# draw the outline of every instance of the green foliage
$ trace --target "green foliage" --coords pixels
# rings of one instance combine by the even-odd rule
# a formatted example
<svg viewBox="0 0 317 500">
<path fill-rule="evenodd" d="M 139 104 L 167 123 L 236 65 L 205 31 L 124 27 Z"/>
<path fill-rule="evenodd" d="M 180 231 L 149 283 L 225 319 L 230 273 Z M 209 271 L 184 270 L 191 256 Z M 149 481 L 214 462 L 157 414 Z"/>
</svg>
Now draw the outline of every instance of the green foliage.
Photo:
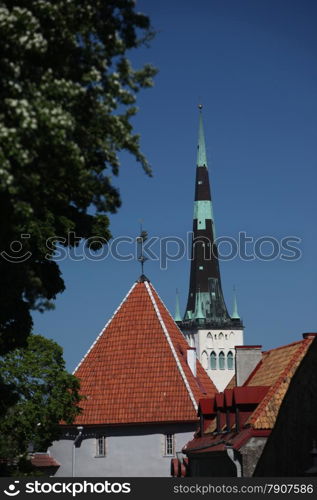
<svg viewBox="0 0 317 500">
<path fill-rule="evenodd" d="M 22 345 L 32 328 L 30 309 L 46 310 L 64 286 L 58 265 L 52 259 L 57 243 L 64 241 L 70 231 L 85 239 L 100 236 L 107 239 L 111 237 L 107 213 L 116 212 L 121 202 L 118 190 L 112 185 L 112 175 L 117 175 L 119 170 L 118 153 L 123 150 L 130 152 L 140 163 L 147 174 L 151 174 L 150 168 L 140 149 L 138 135 L 134 134 L 130 120 L 136 112 L 136 95 L 139 90 L 151 86 L 155 70 L 150 64 L 138 70 L 133 69 L 126 55 L 127 51 L 146 43 L 152 36 L 149 19 L 145 15 L 134 12 L 134 0 L 8 0 L 0 3 L 0 243 L 0 354 Z M 10 246 L 13 241 L 22 241 L 21 255 L 31 252 L 31 258 L 14 263 L 2 255 L 17 256 Z M 56 242 L 47 249 L 46 240 L 54 237 Z M 21 239 L 21 234 L 30 234 L 29 238 Z M 76 242 L 61 243 L 72 247 Z"/>
<path fill-rule="evenodd" d="M 72 423 L 74 419 L 80 412 L 79 403 L 81 399 L 79 392 L 79 382 L 77 378 L 66 371 L 61 347 L 53 341 L 38 335 L 29 335 L 26 348 L 17 348 L 0 359 L 0 375 L 3 381 L 11 390 L 15 396 L 15 404 L 8 409 L 5 415 L 0 416 L 0 458 L 15 459 L 19 456 L 23 456 L 27 451 L 29 444 L 32 443 L 35 451 L 46 451 L 47 447 L 59 436 L 59 422 Z"/>
</svg>

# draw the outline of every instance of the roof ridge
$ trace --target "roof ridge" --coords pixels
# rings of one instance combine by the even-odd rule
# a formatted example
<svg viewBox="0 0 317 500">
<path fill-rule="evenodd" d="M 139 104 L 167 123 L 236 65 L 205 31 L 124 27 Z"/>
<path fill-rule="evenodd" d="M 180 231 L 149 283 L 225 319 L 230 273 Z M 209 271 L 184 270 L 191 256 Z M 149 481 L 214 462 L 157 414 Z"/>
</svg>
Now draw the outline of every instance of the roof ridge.
<svg viewBox="0 0 317 500">
<path fill-rule="evenodd" d="M 261 351 L 264 353 L 262 354 L 267 354 L 273 351 L 274 351 L 288 347 L 290 347 L 297 344 L 301 344 L 307 339 L 303 339 L 301 340 L 295 341 L 285 345 L 279 346 L 265 351 Z"/>
<path fill-rule="evenodd" d="M 197 374 L 195 379 L 195 383 L 200 391 L 206 394 L 206 390 L 203 381 L 202 377 L 198 375 L 198 371 L 203 370 L 203 371 L 208 379 L 212 384 L 216 392 L 218 392 L 216 387 L 213 381 L 210 379 L 198 358 L 197 359 Z M 181 335 L 182 339 L 186 342 L 185 343 L 189 347 L 187 340 L 186 340 L 182 331 L 178 325 L 175 321 L 172 315 L 167 307 L 165 303 L 162 299 L 160 295 L 155 288 L 151 282 L 149 282 L 151 288 L 153 289 L 160 300 L 162 307 L 166 312 L 173 323 L 174 327 L 178 330 Z M 198 410 L 198 405 L 197 408 Z"/>
<path fill-rule="evenodd" d="M 164 333 L 176 363 L 178 369 L 184 382 L 186 388 L 189 394 L 191 400 L 196 411 L 198 410 L 198 406 L 184 371 L 182 367 L 171 339 L 167 328 L 164 322 L 153 294 L 150 286 L 148 282 L 145 282 L 145 285 L 157 316 Z M 161 302 L 163 303 L 157 293 L 155 289 L 152 284 L 153 290 L 157 295 Z"/>
<path fill-rule="evenodd" d="M 166 311 L 175 325 L 175 326 L 179 331 L 186 342 L 187 344 L 187 340 L 185 339 L 182 331 L 178 325 L 175 321 L 173 317 L 170 312 L 166 306 L 164 301 L 162 299 L 160 295 L 154 287 L 152 283 L 150 283 L 150 285 L 153 289 L 160 300 L 163 307 Z"/>
<path fill-rule="evenodd" d="M 244 381 L 243 386 L 247 386 L 248 384 L 252 379 L 265 361 L 268 356 L 273 352 L 298 345 L 298 347 L 305 345 L 307 344 L 303 343 L 307 340 L 306 339 L 302 339 L 304 340 L 295 341 L 291 343 L 284 345 L 276 347 L 266 351 L 262 351 L 262 358 L 255 367 L 249 375 L 245 382 Z M 286 366 L 283 371 L 287 370 L 289 365 L 286 365 Z M 298 348 L 293 355 L 294 357 L 297 352 L 298 352 Z M 282 373 L 278 378 L 277 380 L 282 376 L 284 372 L 282 372 Z M 292 359 L 291 357 L 291 361 L 288 363 L 291 363 Z M 276 381 L 274 384 L 275 385 Z"/>
<path fill-rule="evenodd" d="M 284 369 L 273 385 L 272 387 L 276 385 L 281 382 L 282 378 L 284 378 L 292 367 L 293 367 L 294 363 L 302 352 L 306 346 L 306 345 L 311 343 L 306 341 L 306 339 L 298 342 L 299 346 L 298 347 L 292 356 L 289 362 Z M 285 346 L 283 347 L 289 347 L 293 344 L 289 344 Z"/>
<path fill-rule="evenodd" d="M 73 371 L 72 374 L 74 375 L 81 365 L 90 352 L 104 332 L 124 303 L 128 298 L 132 291 L 138 283 L 139 282 L 135 282 L 130 289 L 112 315 L 100 332 L 93 343 L 92 343 L 90 347 L 86 353 Z"/>
<path fill-rule="evenodd" d="M 270 388 L 267 393 L 253 413 L 248 420 L 248 424 L 249 423 L 254 425 L 261 414 L 265 407 L 269 402 L 272 397 L 275 394 L 289 372 L 292 367 L 294 370 L 293 375 L 294 375 L 299 365 L 299 363 L 294 367 L 294 363 L 297 361 L 301 361 L 305 355 L 307 351 L 307 349 L 311 343 L 311 339 L 305 339 L 302 341 L 297 342 L 299 346 L 284 369 L 275 382 Z M 281 400 L 280 406 L 281 405 L 287 390 L 287 388 Z M 281 347 L 288 347 L 293 344 L 291 344 Z M 289 380 L 288 387 L 290 383 Z"/>
</svg>

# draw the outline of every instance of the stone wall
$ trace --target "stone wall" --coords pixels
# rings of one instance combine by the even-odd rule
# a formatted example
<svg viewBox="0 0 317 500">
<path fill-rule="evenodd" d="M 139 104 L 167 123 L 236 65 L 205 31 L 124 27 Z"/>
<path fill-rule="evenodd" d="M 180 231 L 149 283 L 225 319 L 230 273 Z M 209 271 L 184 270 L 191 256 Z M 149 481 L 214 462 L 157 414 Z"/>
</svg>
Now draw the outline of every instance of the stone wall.
<svg viewBox="0 0 317 500">
<path fill-rule="evenodd" d="M 241 447 L 240 451 L 242 458 L 242 477 L 252 477 L 254 470 L 259 459 L 263 451 L 263 449 L 267 441 L 267 438 L 263 438 L 253 437 L 247 442 L 245 446 Z"/>
</svg>

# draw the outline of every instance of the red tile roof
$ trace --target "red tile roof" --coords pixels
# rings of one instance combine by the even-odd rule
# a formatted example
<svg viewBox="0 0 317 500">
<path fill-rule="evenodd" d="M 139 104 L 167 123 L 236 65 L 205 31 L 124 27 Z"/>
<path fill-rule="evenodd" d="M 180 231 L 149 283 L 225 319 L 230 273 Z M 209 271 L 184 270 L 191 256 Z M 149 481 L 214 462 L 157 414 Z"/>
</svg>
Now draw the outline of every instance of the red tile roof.
<svg viewBox="0 0 317 500">
<path fill-rule="evenodd" d="M 199 453 L 197 454 L 220 451 L 226 451 L 227 447 L 232 447 L 238 451 L 251 437 L 267 437 L 271 431 L 260 431 L 249 428 L 244 428 L 239 433 L 233 432 L 197 437 L 187 443 L 183 449 L 184 453 Z"/>
<path fill-rule="evenodd" d="M 231 379 L 227 385 L 225 389 L 233 389 L 236 385 L 236 375 L 234 375 Z"/>
<path fill-rule="evenodd" d="M 301 341 L 277 348 L 263 353 L 263 359 L 256 369 L 246 382 L 245 385 L 252 386 L 262 381 L 263 385 L 271 385 L 269 390 L 247 422 L 255 429 L 273 429 L 281 404 L 286 393 L 292 378 L 314 339 L 314 337 L 310 336 Z"/>
<path fill-rule="evenodd" d="M 242 387 L 266 386 L 270 388 L 260 402 L 258 406 L 249 419 L 247 423 L 255 429 L 272 429 L 274 425 L 280 406 L 288 388 L 291 380 L 298 367 L 317 334 L 311 333 L 309 334 L 303 334 L 303 340 L 299 341 L 263 352 L 262 359 L 251 373 L 245 382 Z M 235 379 L 232 379 L 226 388 L 233 388 L 236 384 Z"/>
<path fill-rule="evenodd" d="M 197 359 L 197 378 L 194 377 L 186 361 L 188 344 L 174 321 L 153 287 L 148 281 L 138 281 L 131 289 L 119 307 L 76 369 L 75 374 L 81 381 L 81 393 L 87 398 L 81 402 L 82 413 L 75 421 L 75 425 L 148 423 L 163 422 L 197 421 L 198 400 L 203 397 L 213 397 L 217 390 Z"/>
<path fill-rule="evenodd" d="M 232 446 L 238 450 L 251 436 L 268 436 L 274 426 L 283 400 L 293 376 L 307 353 L 317 334 L 306 334 L 303 340 L 264 352 L 261 360 L 243 385 L 235 388 L 235 381 L 231 380 L 227 387 L 232 387 L 214 397 L 209 404 L 205 399 L 202 406 L 200 402 L 200 409 L 207 408 L 211 411 L 213 410 L 214 418 L 204 430 L 204 434 L 196 437 L 186 445 L 185 452 L 201 452 L 219 451 L 227 446 Z M 235 405 L 240 405 L 240 420 L 241 430 L 236 433 L 236 426 L 232 424 L 229 432 L 216 433 L 217 426 L 215 405 L 226 410 L 225 406 L 230 408 L 233 403 L 232 411 L 234 415 Z M 244 411 L 242 406 L 248 404 L 255 405 L 254 409 Z"/>
<path fill-rule="evenodd" d="M 38 467 L 59 467 L 60 463 L 58 462 L 52 457 L 47 453 L 35 453 L 31 458 L 31 462 L 33 466 Z"/>
</svg>

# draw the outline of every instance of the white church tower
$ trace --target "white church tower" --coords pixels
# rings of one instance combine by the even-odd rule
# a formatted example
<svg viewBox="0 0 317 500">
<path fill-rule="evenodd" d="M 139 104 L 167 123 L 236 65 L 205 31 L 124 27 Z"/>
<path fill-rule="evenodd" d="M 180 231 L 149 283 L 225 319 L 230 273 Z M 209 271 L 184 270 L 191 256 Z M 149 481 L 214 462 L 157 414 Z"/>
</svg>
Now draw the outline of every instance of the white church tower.
<svg viewBox="0 0 317 500">
<path fill-rule="evenodd" d="M 243 324 L 238 314 L 236 297 L 234 297 L 233 314 L 229 315 L 225 303 L 222 290 L 217 248 L 215 242 L 215 228 L 207 163 L 205 141 L 202 117 L 202 106 L 199 105 L 199 129 L 194 208 L 193 223 L 193 234 L 190 279 L 188 299 L 185 315 L 181 319 L 178 303 L 174 318 L 191 346 L 196 348 L 197 357 L 200 361 L 219 391 L 223 391 L 226 386 L 233 376 L 235 367 L 235 345 L 243 345 Z"/>
</svg>

